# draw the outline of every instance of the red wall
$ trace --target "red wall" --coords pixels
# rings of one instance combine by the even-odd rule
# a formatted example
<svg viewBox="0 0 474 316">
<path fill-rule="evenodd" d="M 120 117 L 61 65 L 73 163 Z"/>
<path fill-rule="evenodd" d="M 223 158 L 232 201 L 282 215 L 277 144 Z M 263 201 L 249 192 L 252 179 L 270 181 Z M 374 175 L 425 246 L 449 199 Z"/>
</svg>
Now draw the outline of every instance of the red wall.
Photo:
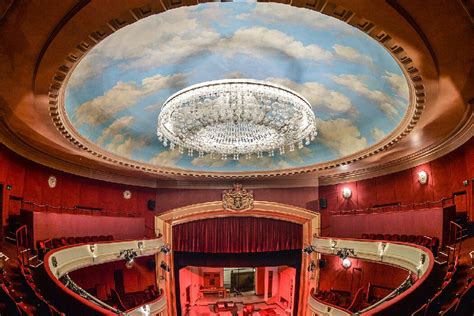
<svg viewBox="0 0 474 316">
<path fill-rule="evenodd" d="M 154 262 L 154 256 L 144 257 L 136 258 L 131 269 L 125 268 L 125 260 L 96 265 L 77 270 L 69 273 L 72 280 L 85 290 L 96 289 L 101 299 L 106 299 L 108 298 L 103 296 L 110 296 L 110 292 L 113 287 L 115 290 L 114 272 L 117 270 L 123 270 L 125 293 L 130 293 L 144 291 L 149 285 L 154 285 L 156 289 L 156 279 L 154 267 L 148 264 L 149 260 Z"/>
<path fill-rule="evenodd" d="M 36 245 L 36 241 L 61 237 L 69 237 L 107 235 L 112 235 L 115 240 L 137 239 L 145 237 L 145 222 L 144 218 L 130 217 L 96 216 L 87 215 L 63 214 L 44 212 L 31 212 L 32 221 L 31 225 L 33 232 L 33 245 Z"/>
<path fill-rule="evenodd" d="M 76 205 L 101 208 L 105 211 L 118 215 L 125 215 L 129 214 L 146 218 L 147 236 L 152 236 L 153 217 L 164 211 L 192 204 L 220 200 L 222 199 L 222 190 L 218 189 L 155 189 L 123 185 L 76 176 L 39 165 L 19 156 L 0 143 L 0 183 L 12 185 L 12 191 L 5 191 L 3 225 L 7 225 L 6 219 L 9 214 L 19 214 L 19 203 L 14 201 L 9 202 L 9 196 L 23 197 L 25 201 L 30 201 L 40 204 L 47 204 L 55 206 L 72 207 Z M 279 189 L 258 189 L 254 190 L 255 199 L 285 203 L 315 210 L 318 197 L 318 187 L 307 187 L 305 188 Z M 48 179 L 52 174 L 57 178 L 57 186 L 52 190 L 48 185 Z M 156 200 L 156 212 L 147 211 L 147 200 Z M 123 190 L 130 190 L 133 197 L 129 200 L 123 199 Z"/>
<path fill-rule="evenodd" d="M 394 212 L 365 214 L 330 216 L 329 236 L 335 236 L 345 238 L 361 238 L 362 233 L 375 234 L 390 234 L 423 235 L 439 238 L 442 243 L 443 239 L 443 208 L 430 208 L 417 210 Z"/>
<path fill-rule="evenodd" d="M 471 138 L 468 142 L 454 151 L 436 160 L 405 170 L 387 175 L 358 181 L 319 187 L 319 197 L 327 199 L 328 208 L 321 210 L 324 223 L 328 224 L 329 211 L 360 209 L 371 207 L 377 205 L 397 202 L 408 204 L 439 200 L 445 197 L 451 197 L 454 192 L 466 191 L 468 195 L 459 208 L 469 211 L 473 219 L 473 184 L 471 180 L 468 186 L 463 185 L 464 180 L 474 179 L 474 138 Z M 428 183 L 422 186 L 418 181 L 418 173 L 421 169 L 428 173 Z M 349 200 L 343 198 L 342 191 L 346 186 L 352 190 L 352 196 Z"/>
<path fill-rule="evenodd" d="M 201 202 L 220 200 L 222 189 L 154 189 L 123 185 L 76 176 L 39 165 L 21 157 L 0 144 L 0 183 L 12 185 L 12 191 L 5 191 L 3 226 L 8 215 L 9 196 L 17 196 L 36 203 L 67 207 L 73 207 L 77 205 L 101 208 L 114 214 L 121 215 L 131 214 L 146 218 L 148 236 L 152 235 L 153 217 L 158 213 L 178 207 Z M 321 210 L 324 229 L 329 223 L 329 211 L 366 208 L 374 205 L 395 202 L 407 204 L 415 202 L 431 201 L 450 196 L 454 192 L 465 190 L 469 193 L 465 203 L 473 218 L 472 182 L 466 188 L 461 181 L 474 178 L 474 138 L 461 147 L 441 158 L 417 167 L 384 176 L 349 183 L 326 186 L 284 189 L 254 189 L 255 199 L 285 203 L 317 211 L 316 201 L 319 197 L 328 199 L 328 209 Z M 417 180 L 418 170 L 425 170 L 430 177 L 427 185 L 420 185 Z M 351 187 L 353 194 L 352 198 L 348 200 L 341 198 L 342 187 Z M 57 187 L 53 189 L 48 188 L 47 180 L 51 174 L 57 177 Z M 156 212 L 147 211 L 147 200 L 156 200 Z M 130 190 L 133 197 L 129 200 L 125 200 L 122 195 L 124 190 Z M 19 212 L 13 202 L 9 213 Z"/>
<path fill-rule="evenodd" d="M 9 201 L 9 197 L 14 196 L 42 205 L 46 204 L 56 206 L 71 208 L 78 205 L 88 207 L 101 208 L 109 214 L 121 216 L 133 215 L 147 218 L 147 226 L 152 227 L 153 223 L 153 212 L 147 211 L 147 200 L 156 200 L 156 190 L 148 188 L 118 184 L 77 176 L 42 166 L 24 158 L 11 151 L 0 143 L 0 183 L 12 185 L 12 191 L 4 190 L 3 226 L 7 224 L 7 218 L 9 214 L 19 214 L 19 202 Z M 52 175 L 57 178 L 57 185 L 54 189 L 48 187 L 48 178 Z M 132 197 L 128 200 L 123 198 L 123 193 L 126 189 L 132 191 Z M 147 229 L 147 235 L 152 234 L 152 229 Z"/>
<path fill-rule="evenodd" d="M 408 275 L 408 272 L 400 268 L 384 264 L 376 263 L 353 258 L 350 259 L 352 263 L 351 267 L 347 269 L 343 268 L 339 257 L 335 256 L 327 256 L 322 256 L 326 263 L 325 267 L 321 270 L 320 277 L 320 290 L 328 291 L 331 289 L 349 292 L 353 294 L 361 287 L 367 288 L 369 282 L 373 285 L 386 287 L 394 289 L 401 285 Z"/>
<path fill-rule="evenodd" d="M 216 189 L 157 189 L 157 211 L 164 211 L 192 204 L 207 202 L 212 201 L 217 201 L 222 199 L 222 190 Z M 316 204 L 318 197 L 318 187 L 303 187 L 301 188 L 283 188 L 261 189 L 253 189 L 255 200 L 277 202 L 296 206 L 313 210 L 317 209 Z"/>
</svg>

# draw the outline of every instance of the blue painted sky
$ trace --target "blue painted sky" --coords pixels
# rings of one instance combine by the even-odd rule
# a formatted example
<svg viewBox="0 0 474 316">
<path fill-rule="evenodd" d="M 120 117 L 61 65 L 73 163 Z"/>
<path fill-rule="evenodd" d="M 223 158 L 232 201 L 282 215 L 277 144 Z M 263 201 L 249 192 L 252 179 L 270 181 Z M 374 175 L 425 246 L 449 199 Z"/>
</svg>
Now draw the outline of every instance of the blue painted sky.
<svg viewBox="0 0 474 316">
<path fill-rule="evenodd" d="M 398 125 L 406 112 L 409 96 L 407 83 L 399 66 L 382 46 L 362 32 L 340 21 L 309 10 L 271 3 L 240 3 L 230 2 L 203 4 L 175 9 L 141 20 L 114 33 L 91 50 L 75 68 L 67 85 L 65 105 L 69 120 L 84 137 L 112 153 L 158 166 L 200 171 L 264 171 L 305 166 L 337 159 L 362 150 L 380 141 Z M 309 100 L 317 118 L 319 135 L 311 146 L 281 156 L 225 161 L 181 155 L 162 146 L 156 136 L 156 123 L 162 103 L 173 93 L 196 83 L 227 78 L 245 78 L 270 81 L 289 87 Z"/>
</svg>

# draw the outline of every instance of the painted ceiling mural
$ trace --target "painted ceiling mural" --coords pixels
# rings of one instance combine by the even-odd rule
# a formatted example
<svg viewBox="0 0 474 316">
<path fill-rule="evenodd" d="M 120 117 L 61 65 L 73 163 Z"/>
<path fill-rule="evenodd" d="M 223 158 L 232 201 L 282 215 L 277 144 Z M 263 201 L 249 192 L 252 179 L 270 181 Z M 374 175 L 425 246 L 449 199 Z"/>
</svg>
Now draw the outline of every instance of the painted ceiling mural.
<svg viewBox="0 0 474 316">
<path fill-rule="evenodd" d="M 128 158 L 162 167 L 167 167 L 198 171 L 232 172 L 237 171 L 266 171 L 307 166 L 340 158 L 362 150 L 378 142 L 396 128 L 404 116 L 408 106 L 409 93 L 407 82 L 398 64 L 383 47 L 364 33 L 338 20 L 310 10 L 278 4 L 262 3 L 211 3 L 175 9 L 143 19 L 114 33 L 91 50 L 80 62 L 68 80 L 65 97 L 65 105 L 68 118 L 74 127 L 81 135 L 109 152 Z M 223 161 L 217 158 L 180 155 L 178 150 L 171 151 L 160 143 L 156 135 L 156 125 L 161 106 L 170 95 L 188 86 L 206 81 L 231 78 L 244 78 L 269 81 L 285 86 L 301 94 L 312 104 L 318 123 L 318 136 L 310 146 L 280 156 Z"/>
</svg>

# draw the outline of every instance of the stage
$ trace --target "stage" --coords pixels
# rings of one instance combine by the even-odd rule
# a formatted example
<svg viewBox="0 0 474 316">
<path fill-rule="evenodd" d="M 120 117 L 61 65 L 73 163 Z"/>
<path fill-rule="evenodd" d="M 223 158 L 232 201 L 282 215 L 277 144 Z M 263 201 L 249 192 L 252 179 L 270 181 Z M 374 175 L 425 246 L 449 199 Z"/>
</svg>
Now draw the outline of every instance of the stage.
<svg viewBox="0 0 474 316">
<path fill-rule="evenodd" d="M 256 295 L 251 292 L 248 293 L 242 293 L 242 296 L 236 296 L 233 294 L 225 298 L 221 298 L 203 297 L 197 300 L 194 306 L 189 309 L 186 315 L 191 316 L 216 316 L 235 315 L 244 316 L 244 307 L 250 305 L 254 305 L 253 316 L 266 315 L 288 315 L 282 307 L 275 303 L 276 299 L 271 299 L 265 302 L 263 295 Z M 232 302 L 236 307 L 231 310 L 227 310 L 217 311 L 217 303 L 227 303 Z"/>
</svg>

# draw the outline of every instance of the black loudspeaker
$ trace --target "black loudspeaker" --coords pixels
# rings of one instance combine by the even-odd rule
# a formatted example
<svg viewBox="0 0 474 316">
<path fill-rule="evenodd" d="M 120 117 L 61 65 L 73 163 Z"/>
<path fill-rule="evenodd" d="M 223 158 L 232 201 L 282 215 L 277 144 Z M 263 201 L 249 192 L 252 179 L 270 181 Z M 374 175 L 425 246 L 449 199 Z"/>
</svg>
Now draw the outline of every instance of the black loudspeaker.
<svg viewBox="0 0 474 316">
<path fill-rule="evenodd" d="M 156 205 L 156 201 L 154 200 L 148 200 L 147 204 L 148 210 L 153 211 L 155 210 Z"/>
<path fill-rule="evenodd" d="M 320 259 L 319 262 L 319 268 L 322 269 L 326 267 L 326 260 L 324 259 Z"/>
<path fill-rule="evenodd" d="M 155 271 L 156 268 L 156 264 L 154 260 L 148 260 L 146 264 L 147 268 L 151 271 Z"/>
<path fill-rule="evenodd" d="M 327 200 L 326 198 L 323 198 L 319 199 L 319 205 L 320 209 L 324 209 L 327 208 Z"/>
</svg>

